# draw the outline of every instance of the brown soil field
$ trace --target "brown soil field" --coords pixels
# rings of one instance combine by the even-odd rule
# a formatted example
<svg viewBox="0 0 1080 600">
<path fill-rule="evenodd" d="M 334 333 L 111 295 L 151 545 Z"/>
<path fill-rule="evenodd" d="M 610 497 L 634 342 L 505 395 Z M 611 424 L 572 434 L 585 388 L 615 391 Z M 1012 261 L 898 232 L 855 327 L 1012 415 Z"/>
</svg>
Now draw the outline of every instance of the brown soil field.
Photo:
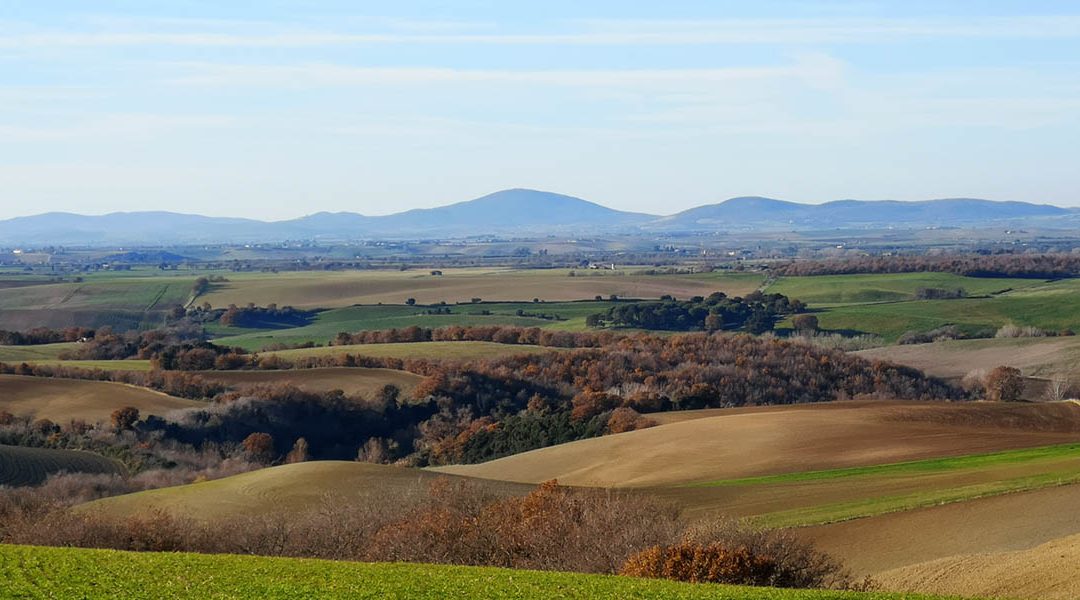
<svg viewBox="0 0 1080 600">
<path fill-rule="evenodd" d="M 313 507 L 330 498 L 339 497 L 347 499 L 371 495 L 406 494 L 421 490 L 441 475 L 417 469 L 348 461 L 316 461 L 277 466 L 216 480 L 113 497 L 82 505 L 83 510 L 100 510 L 110 514 L 127 515 L 159 510 L 192 518 L 208 520 L 239 515 L 264 514 Z M 533 487 L 498 482 L 480 481 L 478 483 L 500 493 L 525 493 Z"/>
<path fill-rule="evenodd" d="M 889 590 L 956 595 L 976 595 L 983 597 L 1037 598 L 1047 600 L 1068 600 L 1080 597 L 1080 535 L 1071 535 L 1025 550 L 971 554 L 930 561 L 878 574 L 876 579 Z"/>
<path fill-rule="evenodd" d="M 1020 368 L 1027 377 L 1047 377 L 1057 372 L 1067 372 L 1073 369 L 1080 355 L 1080 337 L 1051 337 L 1047 338 L 1016 338 L 944 341 L 926 344 L 888 346 L 855 352 L 859 356 L 886 360 L 915 367 L 935 376 L 949 378 L 959 378 L 976 369 L 990 369 L 1002 365 Z"/>
<path fill-rule="evenodd" d="M 231 386 L 247 386 L 277 384 L 288 384 L 307 391 L 319 392 L 335 390 L 341 390 L 350 396 L 367 396 L 375 393 L 388 384 L 396 385 L 404 391 L 410 390 L 423 378 L 418 375 L 390 369 L 348 368 L 318 368 L 275 371 L 208 371 L 199 373 L 203 378 L 222 382 Z"/>
<path fill-rule="evenodd" d="M 432 276 L 426 271 L 375 271 L 319 273 L 283 273 L 275 276 L 239 277 L 198 298 L 217 307 L 254 302 L 260 305 L 274 303 L 304 308 L 337 308 L 356 304 L 401 303 L 408 297 L 415 298 L 418 303 L 461 302 L 477 297 L 489 300 L 526 301 L 536 298 L 548 301 L 578 300 L 614 294 L 625 298 L 656 298 L 665 294 L 673 294 L 679 297 L 708 294 L 717 291 L 738 295 L 756 290 L 762 279 L 751 276 L 736 277 L 661 275 L 657 276 L 631 275 L 620 271 L 601 274 L 581 272 L 575 277 L 568 277 L 569 270 L 548 271 L 459 269 L 443 271 L 443 276 Z"/>
<path fill-rule="evenodd" d="M 1061 443 L 1080 439 L 1080 406 L 1069 403 L 1037 404 L 897 402 L 840 402 L 809 405 L 740 409 L 703 418 L 681 421 L 642 430 L 578 441 L 515 455 L 481 464 L 441 467 L 437 471 L 500 480 L 534 483 L 556 478 L 563 484 L 608 487 L 649 487 L 783 473 L 871 465 Z"/>
<path fill-rule="evenodd" d="M 1080 520 L 1076 515 L 1076 507 L 1080 505 L 1080 485 L 1069 485 L 1019 493 L 1002 495 L 904 512 L 893 513 L 827 525 L 799 529 L 800 534 L 814 541 L 824 550 L 842 559 L 857 574 L 879 574 L 892 585 L 915 581 L 919 574 L 933 573 L 935 568 L 926 566 L 927 561 L 983 553 L 996 553 L 1028 550 L 1066 536 L 1080 534 Z M 892 570 L 919 564 L 923 566 L 901 572 Z M 978 594 L 978 590 L 965 590 L 965 593 Z M 943 574 L 938 576 L 943 582 L 948 578 Z"/>
<path fill-rule="evenodd" d="M 173 410 L 204 406 L 202 402 L 174 397 L 148 389 L 116 383 L 9 375 L 0 375 L 0 409 L 16 415 L 29 415 L 35 418 L 45 418 L 61 423 L 76 419 L 94 422 L 107 420 L 114 409 L 132 405 L 144 416 L 152 414 L 161 416 Z"/>
</svg>

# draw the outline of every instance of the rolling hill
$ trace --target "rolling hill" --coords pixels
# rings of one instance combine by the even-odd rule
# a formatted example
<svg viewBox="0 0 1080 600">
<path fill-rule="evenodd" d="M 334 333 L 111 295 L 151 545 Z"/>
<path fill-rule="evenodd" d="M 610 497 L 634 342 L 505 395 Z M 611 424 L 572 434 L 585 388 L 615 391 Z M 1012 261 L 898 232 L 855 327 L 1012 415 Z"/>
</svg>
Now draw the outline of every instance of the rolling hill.
<svg viewBox="0 0 1080 600">
<path fill-rule="evenodd" d="M 151 414 L 161 416 L 173 410 L 205 406 L 202 402 L 174 397 L 145 388 L 110 382 L 9 375 L 0 375 L 0 410 L 9 412 L 17 416 L 28 415 L 35 419 L 46 418 L 58 423 L 64 423 L 74 420 L 83 420 L 89 423 L 107 420 L 114 409 L 130 406 L 137 408 L 144 417 Z"/>
<path fill-rule="evenodd" d="M 415 209 L 385 216 L 367 216 L 350 212 L 321 212 L 291 220 L 267 222 L 250 219 L 209 217 L 168 212 L 132 212 L 90 216 L 67 213 L 49 213 L 0 221 L 0 244 L 78 244 L 83 245 L 227 243 L 266 242 L 301 239 L 446 238 L 495 234 L 572 234 L 600 232 L 711 231 L 719 229 L 795 229 L 945 226 L 996 226 L 1020 220 L 1049 227 L 1075 227 L 1077 211 L 1049 205 L 961 198 L 912 202 L 843 200 L 816 204 L 803 204 L 761 197 L 740 197 L 663 217 L 616 210 L 577 197 L 528 189 L 507 189 L 478 198 L 434 208 Z"/>
<path fill-rule="evenodd" d="M 1047 405 L 1019 405 L 995 403 L 837 402 L 806 405 L 703 411 L 702 417 L 636 431 L 583 440 L 518 454 L 480 464 L 442 467 L 435 470 L 459 475 L 527 483 L 557 479 L 563 484 L 608 487 L 654 487 L 805 471 L 869 465 L 1059 443 L 1080 440 L 1080 406 L 1069 404 Z"/>
<path fill-rule="evenodd" d="M 360 462 L 334 461 L 315 461 L 276 466 L 220 479 L 111 497 L 81 505 L 80 510 L 102 511 L 108 514 L 122 516 L 157 510 L 201 520 L 210 520 L 238 515 L 265 514 L 313 507 L 329 496 L 353 499 L 375 494 L 405 494 L 442 476 L 430 471 Z M 533 486 L 501 482 L 477 481 L 492 491 L 507 493 L 527 493 Z"/>
</svg>

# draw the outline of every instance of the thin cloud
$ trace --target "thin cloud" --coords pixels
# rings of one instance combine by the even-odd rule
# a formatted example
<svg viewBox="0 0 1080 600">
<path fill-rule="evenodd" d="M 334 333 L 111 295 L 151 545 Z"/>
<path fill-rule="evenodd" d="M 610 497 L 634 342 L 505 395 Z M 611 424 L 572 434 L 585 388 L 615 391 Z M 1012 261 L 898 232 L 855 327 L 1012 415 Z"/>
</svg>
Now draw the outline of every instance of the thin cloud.
<svg viewBox="0 0 1080 600">
<path fill-rule="evenodd" d="M 600 20 L 575 22 L 577 27 L 565 31 L 460 33 L 462 29 L 491 29 L 491 24 L 472 24 L 453 21 L 373 21 L 383 27 L 382 31 L 352 32 L 323 29 L 292 31 L 265 31 L 266 27 L 240 22 L 232 32 L 223 24 L 192 31 L 26 31 L 0 36 L 0 47 L 20 49 L 70 47 L 179 46 L 208 47 L 308 47 L 387 44 L 464 45 L 695 45 L 849 43 L 888 43 L 914 38 L 985 38 L 1016 39 L 1080 37 L 1080 15 L 1030 16 L 967 18 L 937 18 L 735 19 L 692 21 L 649 20 Z M 372 26 L 360 21 L 357 26 Z"/>
</svg>

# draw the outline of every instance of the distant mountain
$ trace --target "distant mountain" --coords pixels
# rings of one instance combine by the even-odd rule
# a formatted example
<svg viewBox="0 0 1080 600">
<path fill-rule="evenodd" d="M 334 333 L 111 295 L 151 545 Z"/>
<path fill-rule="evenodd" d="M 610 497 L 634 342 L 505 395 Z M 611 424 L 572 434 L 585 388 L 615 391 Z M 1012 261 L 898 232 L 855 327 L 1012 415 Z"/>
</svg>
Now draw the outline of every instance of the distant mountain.
<svg viewBox="0 0 1080 600">
<path fill-rule="evenodd" d="M 229 241 L 246 241 L 258 239 L 265 230 L 266 223 L 250 219 L 222 218 L 155 211 L 118 213 L 96 216 L 89 216 L 66 213 L 49 213 L 0 221 L 0 242 L 11 244 L 121 245 L 176 243 L 195 243 Z"/>
<path fill-rule="evenodd" d="M 922 201 L 873 201 L 843 200 L 816 204 L 802 204 L 761 197 L 738 197 L 721 203 L 694 208 L 656 221 L 648 225 L 649 229 L 695 231 L 738 228 L 766 229 L 851 228 L 903 226 L 958 226 L 983 225 L 1027 219 L 1038 219 L 1077 215 L 1076 211 L 1055 206 L 1016 202 L 1004 202 L 975 199 L 945 199 Z"/>
<path fill-rule="evenodd" d="M 512 189 L 501 191 L 472 200 L 430 209 L 416 209 L 388 216 L 373 218 L 373 224 L 381 230 L 401 232 L 434 232 L 483 233 L 494 231 L 524 231 L 573 229 L 610 229 L 631 224 L 639 224 L 655 220 L 656 216 L 615 210 L 572 196 L 526 189 Z"/>
<path fill-rule="evenodd" d="M 1048 205 L 968 199 L 946 199 L 915 202 L 842 200 L 813 205 L 761 197 L 740 197 L 663 217 L 615 210 L 572 196 L 526 189 L 509 189 L 464 202 L 428 209 L 416 209 L 385 216 L 368 216 L 347 212 L 320 212 L 296 219 L 273 222 L 234 218 L 218 218 L 167 212 L 136 212 L 89 216 L 66 213 L 49 213 L 0 221 L 0 245 L 80 245 L 103 246 L 270 242 L 289 240 L 342 240 L 459 237 L 490 234 L 519 235 L 657 232 L 701 232 L 737 229 L 782 229 L 916 227 L 927 226 L 1012 226 L 1025 223 L 1048 227 L 1076 227 L 1080 222 L 1080 211 Z"/>
</svg>

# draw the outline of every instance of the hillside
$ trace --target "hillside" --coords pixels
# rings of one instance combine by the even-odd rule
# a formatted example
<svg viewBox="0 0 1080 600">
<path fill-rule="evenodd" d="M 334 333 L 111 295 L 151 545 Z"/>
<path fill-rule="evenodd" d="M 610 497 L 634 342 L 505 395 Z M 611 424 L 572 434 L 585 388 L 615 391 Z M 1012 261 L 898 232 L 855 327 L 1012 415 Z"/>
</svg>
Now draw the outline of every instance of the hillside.
<svg viewBox="0 0 1080 600">
<path fill-rule="evenodd" d="M 877 579 L 890 589 L 942 593 L 1035 598 L 1050 600 L 1068 600 L 1080 597 L 1080 578 L 1076 577 L 1076 566 L 1080 558 L 1080 535 L 1072 535 L 1051 541 L 1030 549 L 1007 552 L 983 552 L 951 557 L 904 567 L 879 574 Z"/>
<path fill-rule="evenodd" d="M 403 391 L 409 391 L 423 378 L 418 375 L 390 369 L 346 368 L 320 368 L 277 371 L 207 371 L 199 373 L 206 379 L 221 382 L 231 386 L 285 384 L 294 386 L 303 390 L 317 392 L 341 390 L 350 396 L 364 397 L 374 395 L 386 385 L 394 385 Z"/>
<path fill-rule="evenodd" d="M 704 418 L 679 421 L 657 427 L 552 446 L 479 464 L 441 467 L 437 471 L 474 477 L 534 483 L 556 478 L 563 484 L 611 487 L 647 487 L 887 463 L 1043 445 L 1080 440 L 1080 407 L 1073 405 L 1018 405 L 987 403 L 837 402 L 710 412 Z"/>
<path fill-rule="evenodd" d="M 115 515 L 137 514 L 158 510 L 198 519 L 226 518 L 237 515 L 261 514 L 315 507 L 329 495 L 348 500 L 372 495 L 405 494 L 438 478 L 438 474 L 415 469 L 358 462 L 334 461 L 316 461 L 277 466 L 216 480 L 107 498 L 83 505 L 84 510 L 102 511 Z M 533 487 L 499 482 L 479 482 L 494 491 L 506 493 L 525 493 Z"/>
<path fill-rule="evenodd" d="M 40 448 L 34 448 L 0 445 L 0 486 L 14 486 L 37 485 L 43 482 L 49 475 L 62 472 L 75 473 L 123 473 L 123 468 L 119 463 L 99 455 L 88 452 Z"/>
<path fill-rule="evenodd" d="M 202 402 L 174 397 L 145 388 L 110 382 L 62 379 L 9 375 L 0 375 L 0 411 L 6 411 L 18 416 L 28 415 L 36 419 L 46 418 L 58 423 L 66 423 L 72 420 L 83 420 L 89 423 L 108 420 L 111 413 L 118 408 L 129 406 L 137 408 L 144 417 L 151 414 L 161 416 L 173 410 L 205 406 Z"/>
<path fill-rule="evenodd" d="M 372 564 L 317 560 L 178 553 L 138 553 L 83 549 L 0 546 L 0 595 L 18 598 L 58 597 L 146 599 L 177 598 L 293 599 L 298 598 L 407 598 L 417 600 L 491 598 L 523 599 L 650 598 L 669 600 L 842 600 L 918 600 L 923 597 L 882 593 L 845 593 L 695 584 L 609 576 L 420 564 Z"/>
</svg>

